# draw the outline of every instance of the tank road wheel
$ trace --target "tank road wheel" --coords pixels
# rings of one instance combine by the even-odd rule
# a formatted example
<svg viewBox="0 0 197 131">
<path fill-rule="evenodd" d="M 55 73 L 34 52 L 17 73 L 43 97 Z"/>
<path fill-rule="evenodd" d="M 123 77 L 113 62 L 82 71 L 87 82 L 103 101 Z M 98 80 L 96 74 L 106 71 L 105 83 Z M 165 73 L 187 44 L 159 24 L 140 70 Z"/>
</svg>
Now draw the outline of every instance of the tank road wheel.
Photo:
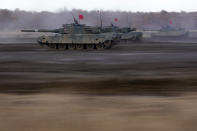
<svg viewBox="0 0 197 131">
<path fill-rule="evenodd" d="M 49 44 L 50 49 L 51 48 L 55 48 L 55 45 L 53 44 Z"/>
<path fill-rule="evenodd" d="M 104 42 L 104 48 L 106 49 L 110 49 L 112 45 L 112 41 L 108 40 Z"/>
<path fill-rule="evenodd" d="M 59 50 L 57 49 L 59 49 L 59 44 L 55 44 L 55 49 Z"/>
<path fill-rule="evenodd" d="M 68 50 L 69 48 L 68 49 L 68 44 L 65 44 L 64 49 L 64 50 Z"/>
<path fill-rule="evenodd" d="M 104 44 L 102 43 L 98 43 L 100 44 L 96 44 L 96 48 L 97 50 L 101 50 L 104 49 Z"/>
<path fill-rule="evenodd" d="M 134 43 L 135 42 L 139 42 L 141 39 L 142 38 L 138 36 L 136 37 L 135 37 L 132 39 Z"/>
<path fill-rule="evenodd" d="M 44 47 L 44 43 L 43 43 L 39 41 L 38 42 L 41 47 Z M 46 44 L 48 43 L 47 41 L 45 45 L 49 46 Z"/>
<path fill-rule="evenodd" d="M 133 42 L 134 40 L 134 42 L 138 39 L 134 36 L 132 39 Z"/>
<path fill-rule="evenodd" d="M 68 49 L 73 50 L 77 49 L 76 48 L 74 44 L 69 44 L 68 47 Z"/>
<path fill-rule="evenodd" d="M 136 41 L 140 42 L 141 41 L 141 37 L 139 37 L 141 36 L 137 37 Z"/>
<path fill-rule="evenodd" d="M 94 49 L 95 49 L 95 45 L 93 44 L 88 44 L 87 43 L 86 48 L 91 50 Z"/>
<path fill-rule="evenodd" d="M 61 49 L 61 50 L 65 48 L 65 45 L 63 44 L 59 44 L 59 49 Z"/>
<path fill-rule="evenodd" d="M 83 50 L 84 49 L 84 45 L 82 44 L 77 44 L 76 47 L 77 50 Z"/>
<path fill-rule="evenodd" d="M 49 45 L 48 40 L 45 45 L 48 46 L 49 48 Z M 44 47 L 44 44 L 42 44 L 43 45 Z"/>
</svg>

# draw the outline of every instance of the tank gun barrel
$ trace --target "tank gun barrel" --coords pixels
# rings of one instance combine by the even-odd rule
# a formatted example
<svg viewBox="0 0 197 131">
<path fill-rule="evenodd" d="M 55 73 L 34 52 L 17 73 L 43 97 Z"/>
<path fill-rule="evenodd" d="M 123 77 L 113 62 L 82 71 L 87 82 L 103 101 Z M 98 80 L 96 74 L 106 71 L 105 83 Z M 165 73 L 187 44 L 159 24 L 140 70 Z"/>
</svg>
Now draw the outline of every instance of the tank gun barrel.
<svg viewBox="0 0 197 131">
<path fill-rule="evenodd" d="M 21 30 L 21 32 L 39 32 L 36 30 Z"/>
<path fill-rule="evenodd" d="M 59 30 L 55 30 L 57 29 L 53 30 L 43 29 L 38 29 L 40 30 L 34 29 L 36 30 L 21 30 L 21 32 L 46 32 L 57 33 L 61 33 L 61 31 Z"/>
</svg>

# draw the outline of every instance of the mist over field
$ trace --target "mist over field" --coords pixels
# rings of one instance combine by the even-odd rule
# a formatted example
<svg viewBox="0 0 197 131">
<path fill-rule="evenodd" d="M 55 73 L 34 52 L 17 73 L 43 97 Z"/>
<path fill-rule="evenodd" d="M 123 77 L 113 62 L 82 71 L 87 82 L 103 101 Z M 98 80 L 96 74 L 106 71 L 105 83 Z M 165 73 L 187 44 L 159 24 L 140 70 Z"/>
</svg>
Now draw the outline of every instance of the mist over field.
<svg viewBox="0 0 197 131">
<path fill-rule="evenodd" d="M 61 10 L 58 12 L 34 12 L 24 11 L 17 9 L 13 11 L 5 9 L 0 9 L 0 31 L 13 30 L 27 29 L 34 28 L 48 28 L 52 29 L 53 28 L 57 28 L 61 26 L 61 24 L 69 23 L 73 22 L 73 19 L 71 13 L 72 12 L 77 19 L 79 14 L 83 14 L 84 18 L 81 22 L 82 24 L 86 24 L 92 26 L 100 26 L 100 16 L 98 11 L 91 11 L 77 10 L 75 9 L 71 11 L 65 9 Z M 113 23 L 118 26 L 122 27 L 129 26 L 135 27 L 139 29 L 142 29 L 146 27 L 159 28 L 159 27 L 168 25 L 170 21 L 172 21 L 171 26 L 179 28 L 193 29 L 197 29 L 197 12 L 168 12 L 164 10 L 160 11 L 162 12 L 134 12 L 112 11 L 102 11 L 102 15 L 103 25 L 105 26 L 109 25 Z M 114 18 L 118 18 L 118 22 L 114 22 Z"/>
</svg>

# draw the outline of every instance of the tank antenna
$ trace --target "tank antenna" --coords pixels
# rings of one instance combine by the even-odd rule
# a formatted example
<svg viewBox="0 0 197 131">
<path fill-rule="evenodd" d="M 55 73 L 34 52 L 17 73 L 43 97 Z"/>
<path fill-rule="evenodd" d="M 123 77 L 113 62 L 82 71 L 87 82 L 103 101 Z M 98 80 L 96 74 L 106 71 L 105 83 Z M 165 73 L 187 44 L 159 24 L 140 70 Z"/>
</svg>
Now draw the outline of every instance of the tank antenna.
<svg viewBox="0 0 197 131">
<path fill-rule="evenodd" d="M 100 21 L 101 29 L 103 25 L 102 18 L 102 14 L 100 10 L 99 13 L 100 17 Z"/>
<path fill-rule="evenodd" d="M 71 11 L 72 18 L 73 16 L 74 22 L 75 24 L 79 24 L 79 23 L 75 17 L 74 16 L 72 12 Z"/>
<path fill-rule="evenodd" d="M 129 20 L 129 16 L 127 12 L 127 16 L 126 20 L 127 18 L 127 23 L 130 28 L 131 26 L 131 21 Z"/>
</svg>

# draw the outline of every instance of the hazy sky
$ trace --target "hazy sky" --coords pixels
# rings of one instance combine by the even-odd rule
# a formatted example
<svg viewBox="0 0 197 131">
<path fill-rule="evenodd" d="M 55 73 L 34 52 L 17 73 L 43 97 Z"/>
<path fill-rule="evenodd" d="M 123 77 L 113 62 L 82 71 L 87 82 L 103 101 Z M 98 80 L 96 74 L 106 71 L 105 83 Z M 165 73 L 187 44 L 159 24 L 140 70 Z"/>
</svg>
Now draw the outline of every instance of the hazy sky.
<svg viewBox="0 0 197 131">
<path fill-rule="evenodd" d="M 38 11 L 59 11 L 59 9 L 67 8 L 69 10 L 74 8 L 78 9 L 93 10 L 101 10 L 99 9 L 108 10 L 112 10 L 133 11 L 160 11 L 164 9 L 164 10 L 171 11 L 197 11 L 197 0 L 0 0 L 0 8 L 5 9 L 14 9 L 18 8 L 23 10 Z"/>
</svg>

